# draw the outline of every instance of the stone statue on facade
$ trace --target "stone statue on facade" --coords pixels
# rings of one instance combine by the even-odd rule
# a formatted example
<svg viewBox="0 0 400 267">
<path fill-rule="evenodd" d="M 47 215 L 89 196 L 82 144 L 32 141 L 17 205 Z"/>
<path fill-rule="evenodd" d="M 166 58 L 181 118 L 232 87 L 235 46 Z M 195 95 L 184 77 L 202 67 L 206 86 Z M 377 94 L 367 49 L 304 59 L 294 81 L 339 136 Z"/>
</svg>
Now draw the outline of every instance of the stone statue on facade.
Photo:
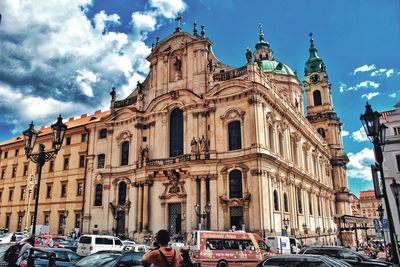
<svg viewBox="0 0 400 267">
<path fill-rule="evenodd" d="M 203 134 L 202 137 L 199 143 L 200 143 L 200 151 L 201 153 L 205 153 L 207 149 L 207 141 L 204 136 Z"/>
<path fill-rule="evenodd" d="M 178 56 L 176 56 L 175 59 L 175 64 L 174 62 L 175 70 L 179 72 L 181 71 L 181 65 L 182 63 Z"/>
<path fill-rule="evenodd" d="M 138 162 L 142 162 L 142 146 L 139 146 L 138 151 Z"/>
<path fill-rule="evenodd" d="M 144 147 L 142 151 L 142 155 L 143 161 L 144 161 L 148 160 L 148 156 L 149 150 L 148 146 L 146 145 L 145 149 Z"/>
<path fill-rule="evenodd" d="M 197 148 L 198 144 L 194 136 L 193 139 L 192 139 L 190 144 L 191 146 L 191 154 L 197 154 Z"/>
</svg>

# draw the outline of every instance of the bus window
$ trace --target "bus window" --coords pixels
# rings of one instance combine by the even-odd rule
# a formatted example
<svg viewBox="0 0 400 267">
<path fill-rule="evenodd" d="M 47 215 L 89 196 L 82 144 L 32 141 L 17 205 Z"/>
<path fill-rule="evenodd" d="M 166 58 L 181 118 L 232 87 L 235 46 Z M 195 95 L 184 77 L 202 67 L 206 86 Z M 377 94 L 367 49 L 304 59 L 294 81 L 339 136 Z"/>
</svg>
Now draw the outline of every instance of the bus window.
<svg viewBox="0 0 400 267">
<path fill-rule="evenodd" d="M 258 244 L 261 250 L 264 250 L 269 251 L 270 248 L 268 246 L 264 241 L 260 240 L 259 239 Z"/>
</svg>

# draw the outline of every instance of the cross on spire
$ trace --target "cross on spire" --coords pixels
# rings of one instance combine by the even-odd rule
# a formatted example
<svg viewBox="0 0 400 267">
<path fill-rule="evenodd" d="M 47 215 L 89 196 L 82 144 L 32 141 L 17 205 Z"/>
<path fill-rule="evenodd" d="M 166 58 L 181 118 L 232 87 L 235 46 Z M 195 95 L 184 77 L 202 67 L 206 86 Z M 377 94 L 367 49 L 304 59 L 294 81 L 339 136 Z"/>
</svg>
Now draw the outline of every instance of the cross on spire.
<svg viewBox="0 0 400 267">
<path fill-rule="evenodd" d="M 311 32 L 309 33 L 310 39 L 311 48 L 312 47 L 314 47 L 313 33 Z"/>
<path fill-rule="evenodd" d="M 177 21 L 177 27 L 175 32 L 181 32 L 181 24 L 182 16 L 180 15 L 178 15 L 175 20 Z"/>
<path fill-rule="evenodd" d="M 264 41 L 263 25 L 262 23 L 261 23 L 259 23 L 259 39 L 260 43 L 262 41 Z"/>
</svg>

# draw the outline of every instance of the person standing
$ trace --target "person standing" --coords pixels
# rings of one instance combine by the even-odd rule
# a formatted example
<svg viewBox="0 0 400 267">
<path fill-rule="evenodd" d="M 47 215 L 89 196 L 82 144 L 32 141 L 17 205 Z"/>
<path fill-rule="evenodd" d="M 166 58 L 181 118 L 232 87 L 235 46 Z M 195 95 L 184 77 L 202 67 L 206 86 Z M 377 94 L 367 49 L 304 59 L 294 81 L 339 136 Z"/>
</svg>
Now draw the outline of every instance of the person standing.
<svg viewBox="0 0 400 267">
<path fill-rule="evenodd" d="M 183 263 L 183 260 L 180 252 L 177 250 L 169 246 L 170 236 L 168 230 L 160 230 L 157 234 L 157 241 L 159 245 L 159 248 L 149 252 L 144 255 L 142 259 L 143 266 L 150 266 L 152 263 L 156 267 L 181 267 Z"/>
</svg>

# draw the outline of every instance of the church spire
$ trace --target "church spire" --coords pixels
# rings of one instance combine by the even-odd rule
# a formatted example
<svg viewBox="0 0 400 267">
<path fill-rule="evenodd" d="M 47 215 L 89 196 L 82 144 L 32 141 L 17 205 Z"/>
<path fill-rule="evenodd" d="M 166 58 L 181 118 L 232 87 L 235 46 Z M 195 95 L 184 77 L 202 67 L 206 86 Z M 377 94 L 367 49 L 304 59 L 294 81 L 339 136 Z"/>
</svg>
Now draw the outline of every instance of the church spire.
<svg viewBox="0 0 400 267">
<path fill-rule="evenodd" d="M 322 59 L 318 56 L 317 51 L 314 44 L 313 33 L 310 33 L 309 36 L 310 36 L 310 40 L 309 57 L 305 64 L 305 75 L 307 75 L 313 72 L 318 72 L 325 71 L 325 66 Z"/>
<path fill-rule="evenodd" d="M 257 49 L 263 48 L 264 47 L 268 47 L 268 48 L 270 47 L 268 42 L 265 41 L 264 38 L 263 26 L 260 22 L 259 24 L 259 40 L 255 47 Z"/>
</svg>

